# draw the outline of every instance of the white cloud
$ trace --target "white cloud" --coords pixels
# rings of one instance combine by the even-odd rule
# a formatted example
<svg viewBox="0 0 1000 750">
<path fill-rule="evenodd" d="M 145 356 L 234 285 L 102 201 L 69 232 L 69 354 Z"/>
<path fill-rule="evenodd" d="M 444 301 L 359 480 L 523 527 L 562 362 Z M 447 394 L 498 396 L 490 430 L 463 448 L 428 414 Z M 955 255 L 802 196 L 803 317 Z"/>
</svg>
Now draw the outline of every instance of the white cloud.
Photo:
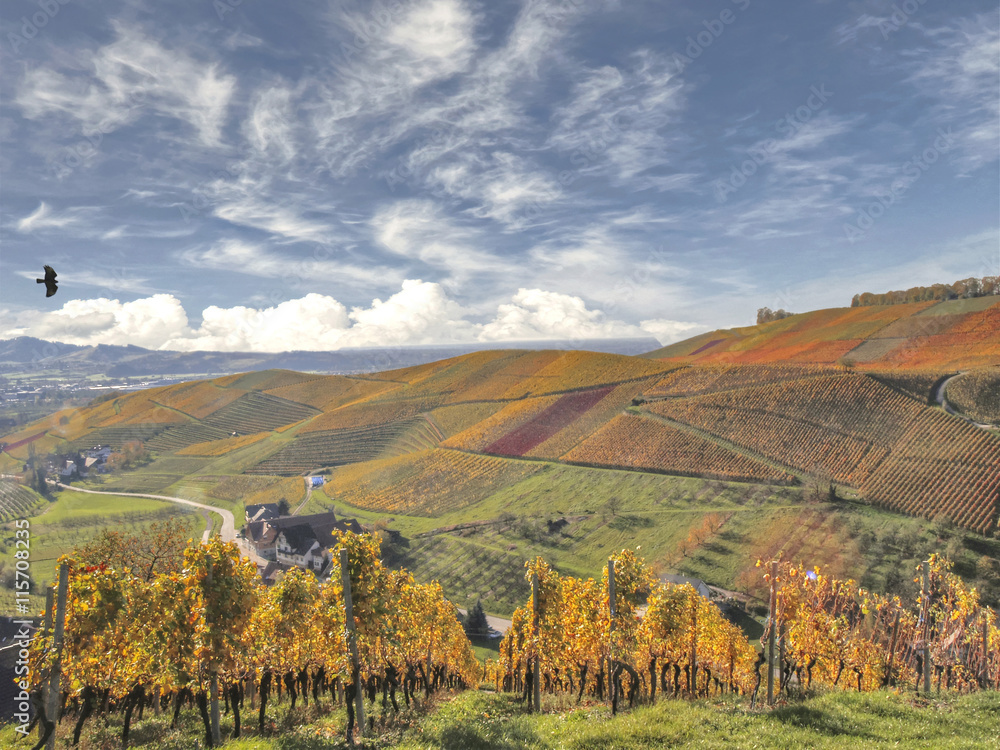
<svg viewBox="0 0 1000 750">
<path fill-rule="evenodd" d="M 613 320 L 608 320 L 600 310 L 589 310 L 581 298 L 569 295 L 535 289 L 522 289 L 515 294 L 510 303 L 499 305 L 495 319 L 484 325 L 478 338 L 482 341 L 511 340 L 594 338 L 631 337 L 646 335 L 640 327 Z"/>
<path fill-rule="evenodd" d="M 640 328 L 656 338 L 661 344 L 665 345 L 691 337 L 700 331 L 707 330 L 706 326 L 695 323 L 676 321 L 665 319 L 652 319 L 640 321 Z"/>
<path fill-rule="evenodd" d="M 480 233 L 458 224 L 450 218 L 433 202 L 420 199 L 410 199 L 388 204 L 378 209 L 370 221 L 375 238 L 386 249 L 403 258 L 420 261 L 447 277 L 451 283 L 458 284 L 475 275 L 490 274 L 501 275 L 513 270 L 513 265 L 508 261 L 478 248 L 484 240 Z"/>
<path fill-rule="evenodd" d="M 348 311 L 336 298 L 317 292 L 266 307 L 237 306 L 226 308 L 211 305 L 202 311 L 200 324 L 193 325 L 177 297 L 160 293 L 128 302 L 105 298 L 70 300 L 56 311 L 20 313 L 11 324 L 10 336 L 28 335 L 52 341 L 82 345 L 110 344 L 179 351 L 242 351 L 335 350 L 340 348 L 536 340 L 635 337 L 652 335 L 664 343 L 692 328 L 692 324 L 661 319 L 643 321 L 639 326 L 610 318 L 600 310 L 589 309 L 581 298 L 539 289 L 520 289 L 509 301 L 498 305 L 485 323 L 474 320 L 473 311 L 451 299 L 440 284 L 414 279 L 403 281 L 399 291 L 385 299 L 376 298 L 367 306 L 355 306 Z"/>
<path fill-rule="evenodd" d="M 683 84 L 675 65 L 664 57 L 644 48 L 632 54 L 632 66 L 624 70 L 609 66 L 585 72 L 574 88 L 572 98 L 554 112 L 555 126 L 549 138 L 549 145 L 569 153 L 570 164 L 582 174 L 608 174 L 619 185 L 635 190 L 650 188 L 661 190 L 688 189 L 697 175 L 677 170 L 675 153 L 680 140 L 677 127 L 678 117 L 685 105 Z"/>
<path fill-rule="evenodd" d="M 159 294 L 124 303 L 116 299 L 101 298 L 68 300 L 60 310 L 34 314 L 26 321 L 22 320 L 13 335 L 28 335 L 59 342 L 83 345 L 106 344 L 132 344 L 154 349 L 158 348 L 168 339 L 187 326 L 187 316 L 179 301 L 171 295 Z"/>
<path fill-rule="evenodd" d="M 954 162 L 962 172 L 969 173 L 1000 158 L 1000 97 L 997 92 L 997 82 L 1000 78 L 1000 18 L 996 12 L 959 22 L 957 26 L 927 31 L 927 37 L 936 45 L 922 52 L 917 69 L 911 80 L 936 102 L 931 115 L 936 122 L 954 127 L 959 153 Z"/>
<path fill-rule="evenodd" d="M 179 260 L 186 265 L 244 274 L 270 279 L 278 283 L 283 281 L 305 286 L 324 287 L 340 284 L 348 280 L 365 285 L 392 283 L 400 279 L 400 271 L 386 266 L 371 264 L 362 266 L 334 259 L 334 251 L 322 247 L 305 257 L 274 251 L 257 244 L 231 239 L 218 241 L 206 249 L 189 249 L 178 254 Z"/>
<path fill-rule="evenodd" d="M 26 118 L 38 120 L 56 113 L 77 120 L 84 134 L 108 134 L 150 112 L 185 121 L 194 127 L 202 146 L 219 147 L 228 106 L 235 89 L 235 77 L 221 72 L 216 64 L 197 59 L 178 49 L 168 49 L 136 28 L 114 21 L 116 40 L 81 59 L 68 74 L 42 67 L 29 70 L 22 81 L 15 99 Z"/>
<path fill-rule="evenodd" d="M 61 228 L 80 222 L 79 214 L 68 213 L 56 214 L 44 200 L 35 211 L 19 220 L 16 225 L 17 232 L 27 233 L 50 228 Z"/>
</svg>

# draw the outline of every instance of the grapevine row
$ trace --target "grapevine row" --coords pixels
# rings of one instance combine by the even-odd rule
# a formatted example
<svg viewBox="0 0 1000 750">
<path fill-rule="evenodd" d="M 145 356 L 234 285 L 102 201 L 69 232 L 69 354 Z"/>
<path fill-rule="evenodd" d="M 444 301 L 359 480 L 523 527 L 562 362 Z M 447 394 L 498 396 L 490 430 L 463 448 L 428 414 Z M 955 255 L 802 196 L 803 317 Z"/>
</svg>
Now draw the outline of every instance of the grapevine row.
<svg viewBox="0 0 1000 750">
<path fill-rule="evenodd" d="M 126 713 L 122 744 L 126 747 L 130 713 L 152 693 L 157 698 L 192 696 L 203 708 L 207 745 L 213 746 L 205 707 L 214 685 L 226 693 L 234 710 L 235 736 L 240 734 L 239 706 L 244 690 L 253 689 L 260 698 L 259 729 L 264 732 L 267 699 L 279 683 L 296 700 L 345 687 L 350 737 L 355 694 L 361 689 L 371 701 L 383 690 L 397 709 L 396 690 L 400 688 L 408 705 L 421 687 L 427 695 L 437 688 L 477 686 L 482 672 L 451 604 L 444 598 L 439 584 L 418 585 L 408 572 L 387 569 L 380 563 L 378 539 L 368 535 L 341 534 L 336 547 L 347 552 L 359 664 L 355 670 L 350 659 L 342 572 L 336 563 L 330 581 L 320 583 L 311 573 L 293 568 L 271 589 L 259 583 L 253 563 L 241 558 L 236 545 L 215 540 L 184 552 L 183 569 L 143 579 L 126 570 L 76 564 L 70 558 L 64 641 L 61 657 L 63 699 L 81 703 L 80 726 L 95 707 L 111 700 Z M 52 633 L 37 636 L 31 643 L 32 692 L 39 694 L 55 655 Z"/>
</svg>

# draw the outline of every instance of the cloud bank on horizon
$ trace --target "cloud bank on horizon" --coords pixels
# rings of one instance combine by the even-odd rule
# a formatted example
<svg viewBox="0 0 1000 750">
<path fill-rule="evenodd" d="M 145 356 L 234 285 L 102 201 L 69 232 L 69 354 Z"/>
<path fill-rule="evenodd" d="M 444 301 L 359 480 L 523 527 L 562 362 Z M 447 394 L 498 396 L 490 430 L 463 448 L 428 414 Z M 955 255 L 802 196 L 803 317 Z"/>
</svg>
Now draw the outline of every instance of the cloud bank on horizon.
<svg viewBox="0 0 1000 750">
<path fill-rule="evenodd" d="M 139 0 L 24 1 L 0 7 L 2 185 L 0 189 L 0 339 L 23 334 L 75 344 L 107 343 L 180 350 L 316 350 L 363 346 L 642 336 L 669 343 L 711 328 L 751 324 L 758 306 L 803 310 L 848 305 L 851 295 L 1000 273 L 1000 10 L 986 0 L 806 2 L 779 7 L 756 0 L 633 0 L 400 0 L 272 4 L 216 0 L 177 0 L 168 6 Z M 39 301 L 33 281 L 45 262 L 60 272 L 59 296 Z"/>
</svg>

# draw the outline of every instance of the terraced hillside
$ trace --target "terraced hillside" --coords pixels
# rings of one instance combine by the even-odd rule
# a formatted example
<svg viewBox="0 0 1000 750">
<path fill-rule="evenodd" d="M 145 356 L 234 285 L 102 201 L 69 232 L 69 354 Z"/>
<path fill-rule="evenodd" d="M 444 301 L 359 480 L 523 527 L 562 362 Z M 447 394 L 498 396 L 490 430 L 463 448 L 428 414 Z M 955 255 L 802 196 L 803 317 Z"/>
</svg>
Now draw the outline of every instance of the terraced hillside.
<svg viewBox="0 0 1000 750">
<path fill-rule="evenodd" d="M 919 529 L 963 527 L 988 558 L 1000 510 L 1000 437 L 967 419 L 995 414 L 994 389 L 1000 331 L 996 305 L 978 300 L 817 311 L 750 328 L 706 334 L 641 357 L 575 352 L 495 350 L 373 375 L 348 377 L 269 371 L 150 389 L 52 415 L 1 438 L 0 471 L 19 472 L 29 455 L 140 441 L 150 453 L 148 465 L 103 478 L 104 487 L 197 495 L 237 511 L 240 502 L 285 499 L 314 513 L 334 506 L 370 522 L 392 523 L 407 535 L 398 557 L 420 574 L 420 549 L 429 555 L 423 574 L 445 576 L 458 587 L 475 587 L 475 572 L 456 559 L 471 544 L 502 580 L 495 606 L 520 587 L 511 574 L 527 554 L 564 554 L 563 566 L 593 566 L 615 546 L 642 543 L 665 569 L 681 569 L 732 586 L 753 561 L 742 557 L 782 548 L 858 576 L 859 555 L 844 557 L 848 506 L 824 503 L 833 496 L 885 524 L 909 514 Z M 949 414 L 936 402 L 942 382 L 966 368 L 980 368 L 948 381 L 947 397 L 962 414 Z M 322 491 L 307 492 L 300 475 L 320 472 L 328 478 Z M 908 560 L 920 552 L 909 542 L 895 555 Z M 967 570 L 993 570 L 972 560 Z M 435 539 L 440 526 L 449 539 Z"/>
</svg>

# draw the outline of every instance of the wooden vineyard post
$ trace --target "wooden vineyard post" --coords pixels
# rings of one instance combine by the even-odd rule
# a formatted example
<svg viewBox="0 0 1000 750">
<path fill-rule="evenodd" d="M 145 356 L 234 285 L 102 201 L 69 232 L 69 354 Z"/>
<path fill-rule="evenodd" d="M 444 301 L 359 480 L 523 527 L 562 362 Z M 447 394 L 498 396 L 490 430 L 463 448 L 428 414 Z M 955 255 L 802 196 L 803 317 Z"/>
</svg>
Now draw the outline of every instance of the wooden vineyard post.
<svg viewBox="0 0 1000 750">
<path fill-rule="evenodd" d="M 218 696 L 218 668 L 215 659 L 216 654 L 213 654 L 210 666 L 209 704 L 210 706 L 210 728 L 214 748 L 221 745 L 220 716 L 220 710 Z M 209 556 L 207 570 L 207 579 L 208 587 L 211 588 L 213 581 L 213 561 Z M 210 621 L 209 626 L 214 625 Z"/>
<path fill-rule="evenodd" d="M 539 618 L 540 600 L 539 581 L 537 572 L 533 572 L 531 584 L 532 588 L 532 605 L 533 613 L 532 630 L 535 643 L 534 653 L 531 666 L 532 671 L 533 703 L 533 712 L 540 712 L 540 656 L 538 652 Z"/>
<path fill-rule="evenodd" d="M 61 687 L 60 688 L 62 650 L 64 635 L 69 568 L 67 563 L 61 563 L 59 571 L 59 578 L 53 646 L 55 653 L 55 659 L 50 676 L 46 701 L 46 718 L 53 723 L 53 729 L 46 743 L 46 750 L 55 750 L 55 724 L 57 724 L 60 705 Z"/>
<path fill-rule="evenodd" d="M 608 666 L 609 680 L 609 696 L 612 707 L 612 714 L 616 713 L 617 705 L 616 682 L 614 678 L 614 638 L 616 615 L 616 597 L 615 562 L 612 558 L 608 560 L 608 588 L 610 621 L 609 628 Z"/>
<path fill-rule="evenodd" d="M 931 687 L 930 642 L 929 612 L 930 608 L 929 600 L 930 592 L 930 562 L 925 560 L 922 564 L 922 610 L 923 632 L 922 664 L 923 676 L 923 689 L 925 695 L 929 695 Z"/>
<path fill-rule="evenodd" d="M 769 623 L 767 661 L 767 699 L 768 705 L 773 705 L 774 699 L 774 678 L 776 629 L 776 582 L 778 565 L 777 561 L 772 561 L 770 575 L 769 614 Z"/>
<path fill-rule="evenodd" d="M 896 647 L 900 618 L 900 611 L 897 609 L 894 620 L 885 677 L 883 681 L 883 687 L 889 686 L 892 682 L 892 674 L 894 655 Z"/>
<path fill-rule="evenodd" d="M 697 672 L 698 668 L 697 657 L 697 653 L 698 601 L 698 594 L 691 599 L 693 603 L 692 616 L 692 634 L 690 658 L 691 693 L 692 697 L 697 697 Z"/>
<path fill-rule="evenodd" d="M 989 626 L 988 621 L 987 610 L 984 609 L 982 616 L 982 656 L 983 660 L 982 671 L 982 684 L 984 688 L 988 686 L 989 678 L 989 658 L 990 654 L 988 646 Z"/>
<path fill-rule="evenodd" d="M 365 734 L 366 725 L 364 714 L 364 701 L 362 688 L 360 682 L 360 665 L 353 609 L 350 576 L 348 554 L 346 549 L 340 548 L 340 563 L 341 569 L 348 645 L 351 658 L 353 680 L 356 687 L 355 698 L 356 723 L 361 735 Z M 352 742 L 354 738 L 349 738 Z"/>
<path fill-rule="evenodd" d="M 45 612 L 43 628 L 41 632 L 42 636 L 47 636 L 52 629 L 53 621 L 54 587 L 50 586 L 46 588 Z M 48 706 L 48 684 L 43 680 L 42 687 L 42 706 Z M 45 727 L 40 721 L 38 725 L 39 738 L 44 736 Z"/>
</svg>

